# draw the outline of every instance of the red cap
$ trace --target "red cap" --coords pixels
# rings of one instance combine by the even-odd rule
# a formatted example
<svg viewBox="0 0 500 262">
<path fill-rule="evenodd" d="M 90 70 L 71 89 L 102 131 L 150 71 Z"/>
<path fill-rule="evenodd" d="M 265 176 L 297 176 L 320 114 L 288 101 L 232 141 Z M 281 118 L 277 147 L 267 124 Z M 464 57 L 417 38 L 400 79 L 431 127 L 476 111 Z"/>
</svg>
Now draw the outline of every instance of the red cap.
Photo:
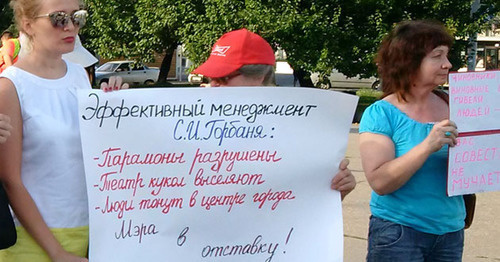
<svg viewBox="0 0 500 262">
<path fill-rule="evenodd" d="M 224 34 L 214 45 L 210 56 L 207 61 L 191 72 L 197 74 L 200 74 L 212 78 L 218 78 L 227 76 L 240 68 L 244 65 L 257 64 L 275 65 L 275 58 L 273 50 L 267 41 L 258 35 L 245 29 L 239 29 Z"/>
</svg>

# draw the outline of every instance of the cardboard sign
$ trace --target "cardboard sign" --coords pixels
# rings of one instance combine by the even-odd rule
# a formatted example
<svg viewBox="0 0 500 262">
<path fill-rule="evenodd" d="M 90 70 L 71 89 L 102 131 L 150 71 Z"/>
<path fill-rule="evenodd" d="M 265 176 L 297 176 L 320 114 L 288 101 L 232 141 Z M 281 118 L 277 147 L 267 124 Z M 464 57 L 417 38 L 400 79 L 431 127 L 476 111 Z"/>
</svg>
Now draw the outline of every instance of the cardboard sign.
<svg viewBox="0 0 500 262">
<path fill-rule="evenodd" d="M 458 144 L 454 147 L 450 147 L 449 154 L 448 185 L 448 192 L 449 196 L 467 194 L 479 192 L 500 190 L 500 75 L 500 71 L 487 71 L 483 72 L 459 73 L 450 74 L 449 80 L 450 84 L 450 119 L 456 123 L 459 131 Z"/>
<path fill-rule="evenodd" d="M 267 261 L 343 261 L 343 236 L 341 206 L 339 192 L 330 189 L 331 178 L 338 172 L 338 166 L 345 153 L 349 129 L 357 101 L 355 96 L 325 90 L 298 88 L 255 87 L 232 88 L 196 88 L 129 90 L 106 93 L 92 90 L 79 93 L 80 124 L 89 199 L 90 221 L 90 261 Z"/>
</svg>

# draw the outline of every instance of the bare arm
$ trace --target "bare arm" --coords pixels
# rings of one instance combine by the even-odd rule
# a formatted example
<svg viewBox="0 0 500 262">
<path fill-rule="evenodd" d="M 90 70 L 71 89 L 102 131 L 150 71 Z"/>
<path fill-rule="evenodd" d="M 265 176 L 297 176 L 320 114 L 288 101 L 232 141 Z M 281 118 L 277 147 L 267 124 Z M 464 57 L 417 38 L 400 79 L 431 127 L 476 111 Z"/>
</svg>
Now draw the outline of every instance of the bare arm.
<svg viewBox="0 0 500 262">
<path fill-rule="evenodd" d="M 3 55 L 4 67 L 6 68 L 12 65 L 13 64 L 13 60 L 11 56 L 7 54 L 1 54 Z"/>
<path fill-rule="evenodd" d="M 12 65 L 13 63 L 13 57 L 9 54 L 9 50 L 14 47 L 11 47 L 12 43 L 11 41 L 7 41 L 6 47 L 1 49 L 1 53 L 4 63 L 3 67 L 6 68 Z"/>
<path fill-rule="evenodd" d="M 430 133 L 425 140 L 413 148 L 405 154 L 397 158 L 395 156 L 395 148 L 391 139 L 383 135 L 368 133 L 362 133 L 360 136 L 360 151 L 363 168 L 368 181 L 371 187 L 377 194 L 382 195 L 389 194 L 397 190 L 405 184 L 422 166 L 430 155 L 434 152 L 438 151 L 443 145 L 448 144 L 453 147 L 456 143 L 456 136 L 458 135 L 455 124 L 447 119 L 434 126 Z M 446 137 L 444 132 L 451 132 L 452 136 Z"/>
<path fill-rule="evenodd" d="M 11 135 L 5 143 L 0 145 L 0 178 L 3 183 L 13 209 L 21 223 L 35 240 L 47 253 L 53 261 L 88 261 L 85 259 L 79 258 L 66 252 L 59 243 L 49 229 L 41 215 L 35 203 L 26 189 L 21 179 L 22 139 L 22 126 L 23 126 L 19 103 L 15 89 L 11 81 L 4 78 L 0 78 L 0 111 L 11 117 L 12 130 Z"/>
</svg>

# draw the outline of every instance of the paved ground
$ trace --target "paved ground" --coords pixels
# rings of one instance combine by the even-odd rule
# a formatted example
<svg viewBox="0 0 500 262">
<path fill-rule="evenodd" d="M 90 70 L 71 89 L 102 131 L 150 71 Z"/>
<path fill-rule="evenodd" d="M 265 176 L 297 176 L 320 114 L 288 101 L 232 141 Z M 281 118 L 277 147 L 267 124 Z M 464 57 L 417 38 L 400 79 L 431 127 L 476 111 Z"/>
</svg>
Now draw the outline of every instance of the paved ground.
<svg viewBox="0 0 500 262">
<path fill-rule="evenodd" d="M 354 123 L 349 139 L 348 147 L 346 155 L 350 160 L 350 168 L 353 172 L 357 180 L 357 188 L 343 200 L 344 236 L 344 262 L 356 262 L 365 261 L 367 242 L 369 211 L 369 201 L 371 191 L 362 170 L 358 147 L 358 140 L 357 127 Z M 463 259 L 464 262 L 479 262 L 500 261 L 500 249 L 498 246 L 500 238 L 500 221 L 496 217 L 500 215 L 500 205 L 497 200 L 500 200 L 500 192 L 490 192 L 477 194 L 476 212 L 472 227 L 466 230 L 466 237 L 464 254 Z"/>
</svg>

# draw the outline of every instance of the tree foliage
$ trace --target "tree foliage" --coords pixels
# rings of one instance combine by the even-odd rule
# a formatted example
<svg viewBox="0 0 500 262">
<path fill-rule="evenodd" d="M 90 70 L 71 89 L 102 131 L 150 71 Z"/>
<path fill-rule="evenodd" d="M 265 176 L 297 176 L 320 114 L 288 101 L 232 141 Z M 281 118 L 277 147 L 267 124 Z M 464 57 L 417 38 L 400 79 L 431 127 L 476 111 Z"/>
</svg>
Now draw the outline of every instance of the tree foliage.
<svg viewBox="0 0 500 262">
<path fill-rule="evenodd" d="M 277 1 L 255 0 L 239 1 L 217 0 L 206 0 L 201 2 L 207 7 L 196 14 L 196 21 L 188 21 L 189 26 L 181 28 L 182 40 L 189 52 L 189 56 L 196 64 L 204 61 L 209 54 L 210 46 L 223 32 L 245 27 L 260 34 L 278 48 L 284 49 L 293 68 L 310 72 L 315 71 L 326 77 L 334 67 L 347 76 L 360 75 L 366 77 L 375 75 L 376 69 L 373 61 L 380 41 L 395 24 L 403 20 L 416 19 L 431 19 L 443 22 L 458 39 L 452 54 L 452 61 L 457 68 L 463 62 L 459 58 L 459 52 L 465 49 L 466 39 L 471 32 L 477 32 L 491 14 L 498 15 L 499 5 L 498 0 L 482 0 L 483 7 L 473 16 L 470 15 L 472 0 L 360 0 L 355 1 L 329 0 L 295 0 Z"/>
<path fill-rule="evenodd" d="M 6 30 L 14 31 L 15 28 L 14 24 L 12 11 L 9 6 L 8 1 L 1 1 L 0 4 L 0 32 L 2 32 Z"/>
<path fill-rule="evenodd" d="M 398 22 L 409 19 L 433 19 L 443 22 L 458 39 L 453 52 L 453 60 L 456 67 L 463 63 L 458 58 L 458 53 L 464 50 L 468 35 L 479 30 L 492 16 L 499 14 L 500 3 L 496 0 L 481 0 L 482 6 L 472 17 L 470 11 L 473 0 L 263 0 L 85 0 L 90 16 L 88 25 L 82 30 L 87 46 L 96 51 L 99 56 L 110 59 L 121 57 L 150 63 L 156 54 L 168 54 L 163 61 L 160 75 L 161 81 L 166 79 L 166 70 L 175 47 L 182 43 L 185 47 L 188 56 L 196 65 L 201 63 L 208 57 L 212 45 L 223 33 L 244 27 L 259 34 L 269 41 L 275 49 L 281 48 L 286 52 L 288 61 L 296 71 L 309 72 L 317 72 L 326 77 L 334 67 L 347 76 L 361 75 L 367 77 L 376 74 L 374 57 L 381 39 Z M 4 27 L 4 19 L 12 19 L 2 14 L 0 24 Z M 5 11 L 5 4 L 1 7 Z"/>
<path fill-rule="evenodd" d="M 187 21 L 189 25 L 180 29 L 182 41 L 188 53 L 189 58 L 198 64 L 206 59 L 210 51 L 211 45 L 224 33 L 234 29 L 246 28 L 257 33 L 269 41 L 275 49 L 280 48 L 286 51 L 288 61 L 295 70 L 314 71 L 330 71 L 333 67 L 333 58 L 328 51 L 339 47 L 339 43 L 335 36 L 341 33 L 336 25 L 340 11 L 339 2 L 330 0 L 301 1 L 297 0 L 279 1 L 254 0 L 240 1 L 218 0 L 204 0 L 205 9 L 199 9 L 198 13 L 192 16 L 195 20 Z"/>
<path fill-rule="evenodd" d="M 111 59 L 119 57 L 145 62 L 152 62 L 156 54 L 166 54 L 161 67 L 160 80 L 166 80 L 172 54 L 177 45 L 182 43 L 185 47 L 188 57 L 197 65 L 203 62 L 208 56 L 212 45 L 223 33 L 244 27 L 259 34 L 269 41 L 275 49 L 281 48 L 286 52 L 288 61 L 296 71 L 309 72 L 318 72 L 325 77 L 335 68 L 349 77 L 359 75 L 366 77 L 376 75 L 376 68 L 373 62 L 379 43 L 388 31 L 399 21 L 411 19 L 432 19 L 443 22 L 457 38 L 451 57 L 455 69 L 463 65 L 464 61 L 460 59 L 460 52 L 466 49 L 468 36 L 472 33 L 480 31 L 492 18 L 499 16 L 500 4 L 497 0 L 481 0 L 482 5 L 477 12 L 471 15 L 471 5 L 475 0 L 291 0 L 100 0 L 85 0 L 90 16 L 88 24 L 82 31 L 87 45 L 101 57 Z M 0 1 L 0 30 L 14 30 L 12 12 L 8 6 L 8 1 Z"/>
<path fill-rule="evenodd" d="M 342 2 L 343 11 L 338 25 L 343 33 L 339 36 L 342 42 L 346 43 L 345 48 L 338 50 L 339 59 L 335 67 L 348 76 L 359 74 L 370 76 L 374 73 L 373 59 L 378 45 L 386 33 L 397 23 L 404 20 L 425 19 L 437 20 L 445 24 L 457 39 L 456 43 L 452 51 L 451 59 L 456 69 L 464 62 L 460 60 L 459 53 L 465 49 L 467 38 L 471 33 L 479 31 L 489 15 L 498 14 L 499 3 L 495 0 L 482 0 L 483 6 L 475 15 L 471 16 L 471 7 L 473 0 L 467 1 L 459 0 L 361 0 L 353 4 L 349 1 Z"/>
<path fill-rule="evenodd" d="M 97 51 L 100 56 L 109 59 L 119 57 L 145 62 L 150 62 L 154 60 L 155 54 L 167 54 L 162 63 L 159 81 L 165 81 L 168 73 L 173 52 L 180 42 L 177 32 L 181 24 L 180 18 L 184 12 L 188 12 L 185 7 L 190 5 L 189 1 L 186 2 L 173 0 L 88 0 L 86 2 L 91 16 L 90 21 L 90 25 L 83 31 L 90 40 L 90 47 Z"/>
</svg>

